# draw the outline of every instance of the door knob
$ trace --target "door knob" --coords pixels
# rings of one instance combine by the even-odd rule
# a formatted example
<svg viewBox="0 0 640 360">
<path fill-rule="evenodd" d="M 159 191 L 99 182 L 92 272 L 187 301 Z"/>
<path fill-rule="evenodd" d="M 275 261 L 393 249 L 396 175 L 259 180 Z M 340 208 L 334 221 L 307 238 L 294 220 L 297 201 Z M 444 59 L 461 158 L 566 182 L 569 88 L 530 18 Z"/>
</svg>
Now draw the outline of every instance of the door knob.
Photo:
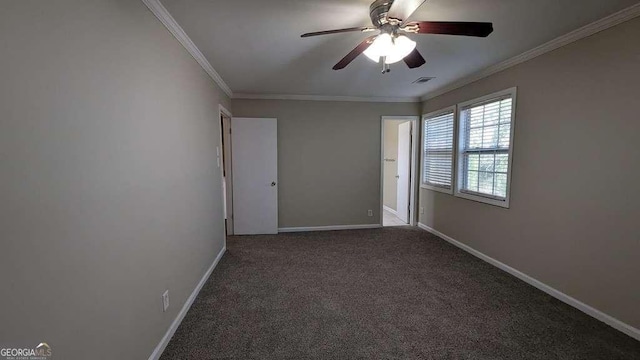
<svg viewBox="0 0 640 360">
<path fill-rule="evenodd" d="M 398 179 L 401 177 L 398 175 L 397 175 L 394 177 Z"/>
<path fill-rule="evenodd" d="M 276 186 L 276 182 L 272 182 L 271 185 L 272 187 Z"/>
</svg>

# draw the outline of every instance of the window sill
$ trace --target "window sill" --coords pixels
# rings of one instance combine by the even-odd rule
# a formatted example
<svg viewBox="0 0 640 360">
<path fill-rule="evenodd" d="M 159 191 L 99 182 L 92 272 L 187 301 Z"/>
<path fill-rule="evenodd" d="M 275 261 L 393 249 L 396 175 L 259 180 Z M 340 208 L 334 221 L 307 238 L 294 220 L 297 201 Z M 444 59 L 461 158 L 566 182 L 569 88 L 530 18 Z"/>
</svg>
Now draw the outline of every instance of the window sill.
<svg viewBox="0 0 640 360">
<path fill-rule="evenodd" d="M 463 198 L 465 199 L 483 203 L 508 209 L 510 207 L 508 195 L 505 200 L 501 200 L 474 194 L 458 191 L 456 191 L 454 195 L 457 197 Z"/>
<path fill-rule="evenodd" d="M 452 188 L 446 189 L 448 188 L 440 187 L 426 184 L 422 184 L 421 183 L 420 188 L 430 190 L 447 194 L 451 195 L 453 194 L 453 190 Z"/>
</svg>

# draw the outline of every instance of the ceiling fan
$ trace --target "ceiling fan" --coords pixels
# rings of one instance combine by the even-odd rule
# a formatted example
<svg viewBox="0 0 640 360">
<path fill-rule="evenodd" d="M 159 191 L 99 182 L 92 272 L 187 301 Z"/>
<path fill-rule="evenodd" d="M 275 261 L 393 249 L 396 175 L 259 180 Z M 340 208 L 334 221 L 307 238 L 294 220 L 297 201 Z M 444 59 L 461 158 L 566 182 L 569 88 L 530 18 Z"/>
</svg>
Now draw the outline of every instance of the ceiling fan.
<svg viewBox="0 0 640 360">
<path fill-rule="evenodd" d="M 404 34 L 439 34 L 486 37 L 493 32 L 493 23 L 476 22 L 406 21 L 426 0 L 375 0 L 370 7 L 370 17 L 374 27 L 355 27 L 342 29 L 305 33 L 301 37 L 307 37 L 357 31 L 364 32 L 380 31 L 377 35 L 370 36 L 364 40 L 333 67 L 334 70 L 339 70 L 344 68 L 358 56 L 363 53 L 372 60 L 381 64 L 383 74 L 390 72 L 389 64 L 403 60 L 409 68 L 417 68 L 425 64 L 425 60 L 416 48 L 416 43 Z"/>
</svg>

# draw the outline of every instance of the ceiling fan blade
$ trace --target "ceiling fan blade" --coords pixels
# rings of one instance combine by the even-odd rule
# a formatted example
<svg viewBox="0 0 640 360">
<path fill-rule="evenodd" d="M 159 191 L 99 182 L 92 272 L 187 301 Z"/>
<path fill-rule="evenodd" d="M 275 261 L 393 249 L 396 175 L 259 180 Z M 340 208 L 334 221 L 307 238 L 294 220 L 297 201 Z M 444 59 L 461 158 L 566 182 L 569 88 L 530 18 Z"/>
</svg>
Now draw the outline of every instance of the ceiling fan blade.
<svg viewBox="0 0 640 360">
<path fill-rule="evenodd" d="M 375 28 L 365 27 L 351 27 L 353 28 L 348 28 L 332 30 L 307 33 L 306 33 L 300 36 L 303 37 L 309 37 L 323 35 L 336 34 L 338 33 L 353 32 L 357 31 L 364 32 L 376 30 Z"/>
<path fill-rule="evenodd" d="M 419 22 L 411 22 L 406 25 L 406 27 L 413 27 L 417 26 L 417 33 L 422 34 L 436 34 L 459 35 L 467 36 L 486 37 L 493 32 L 493 27 L 492 23 L 480 22 L 443 22 L 421 21 Z M 409 32 L 413 32 L 410 29 Z"/>
<path fill-rule="evenodd" d="M 427 62 L 426 61 L 416 48 L 412 52 L 403 59 L 409 68 L 414 69 L 412 68 L 417 68 L 425 64 Z"/>
<path fill-rule="evenodd" d="M 387 18 L 393 18 L 401 20 L 403 23 L 427 0 L 394 0 L 387 14 Z"/>
<path fill-rule="evenodd" d="M 339 70 L 344 68 L 350 63 L 358 56 L 364 52 L 370 46 L 373 41 L 377 36 L 378 35 L 371 36 L 362 41 L 360 44 L 349 53 L 335 65 L 334 64 L 333 70 Z"/>
</svg>

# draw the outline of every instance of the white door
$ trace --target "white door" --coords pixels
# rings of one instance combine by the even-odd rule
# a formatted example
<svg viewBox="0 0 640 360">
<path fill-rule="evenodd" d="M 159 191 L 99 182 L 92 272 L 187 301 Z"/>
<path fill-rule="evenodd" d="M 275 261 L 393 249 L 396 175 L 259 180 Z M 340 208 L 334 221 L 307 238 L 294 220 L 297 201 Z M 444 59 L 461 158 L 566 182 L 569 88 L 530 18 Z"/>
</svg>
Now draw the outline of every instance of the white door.
<svg viewBox="0 0 640 360">
<path fill-rule="evenodd" d="M 408 121 L 399 125 L 398 130 L 397 178 L 397 217 L 408 224 L 409 216 L 410 179 L 411 140 L 411 122 Z"/>
<path fill-rule="evenodd" d="M 277 119 L 271 118 L 232 118 L 231 125 L 231 153 L 233 173 L 233 226 L 235 235 L 262 234 L 276 234 L 278 230 L 277 151 Z"/>
</svg>

